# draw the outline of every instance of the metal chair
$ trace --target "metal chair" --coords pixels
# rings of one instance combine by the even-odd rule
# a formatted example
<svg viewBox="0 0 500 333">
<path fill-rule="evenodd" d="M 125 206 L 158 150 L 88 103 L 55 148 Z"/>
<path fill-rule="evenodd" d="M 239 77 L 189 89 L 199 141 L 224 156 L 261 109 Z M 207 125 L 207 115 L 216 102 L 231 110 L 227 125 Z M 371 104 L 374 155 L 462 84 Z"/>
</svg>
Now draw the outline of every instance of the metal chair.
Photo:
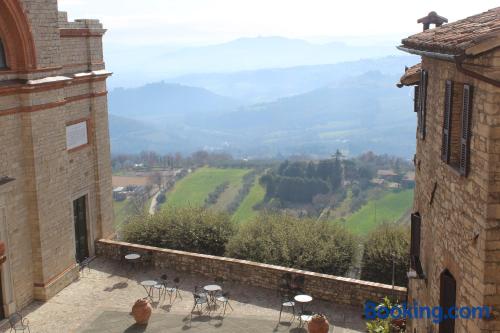
<svg viewBox="0 0 500 333">
<path fill-rule="evenodd" d="M 195 290 L 194 293 L 196 293 L 196 294 L 204 297 L 208 299 L 208 294 L 204 289 L 203 287 L 199 286 L 195 286 L 194 289 Z"/>
<path fill-rule="evenodd" d="M 281 294 L 281 304 L 279 318 L 279 322 L 281 322 L 281 319 L 282 313 L 284 309 L 289 309 L 291 308 L 293 316 L 293 319 L 295 319 L 295 301 L 293 300 L 293 296 L 289 295 L 291 294 Z"/>
<path fill-rule="evenodd" d="M 167 281 L 168 277 L 167 274 L 162 274 L 159 280 L 160 282 L 153 287 L 155 289 L 153 290 L 158 290 L 158 300 L 160 300 L 163 293 L 164 297 L 166 292 L 167 286 Z"/>
<path fill-rule="evenodd" d="M 172 301 L 172 297 L 175 293 L 174 301 L 178 295 L 182 301 L 182 296 L 179 290 L 180 280 L 180 278 L 179 277 L 175 277 L 173 281 L 173 287 L 167 287 L 165 288 L 165 292 L 169 294 L 170 300 L 170 304 Z"/>
<path fill-rule="evenodd" d="M 190 315 L 192 319 L 192 315 L 195 310 L 195 309 L 199 309 L 200 314 L 204 313 L 203 312 L 203 305 L 206 305 L 207 310 L 208 308 L 208 312 L 210 315 L 210 308 L 209 304 L 208 299 L 207 297 L 200 294 L 198 294 L 195 292 L 193 292 L 194 303 Z"/>
<path fill-rule="evenodd" d="M 230 294 L 229 292 L 223 292 L 221 295 L 217 296 L 216 297 L 216 302 L 218 302 L 222 303 L 223 307 L 223 315 L 225 315 L 226 309 L 228 305 L 230 307 L 233 312 L 234 310 L 230 304 L 229 302 Z"/>
<path fill-rule="evenodd" d="M 305 310 L 299 314 L 299 327 L 304 327 L 310 320 L 311 322 L 312 316 L 315 314 L 311 311 Z"/>
<path fill-rule="evenodd" d="M 13 332 L 11 331 L 18 332 L 18 331 L 25 332 L 26 330 L 30 333 L 29 322 L 28 318 L 23 318 L 22 314 L 19 312 L 15 312 L 9 317 L 10 331 L 8 332 Z"/>
</svg>

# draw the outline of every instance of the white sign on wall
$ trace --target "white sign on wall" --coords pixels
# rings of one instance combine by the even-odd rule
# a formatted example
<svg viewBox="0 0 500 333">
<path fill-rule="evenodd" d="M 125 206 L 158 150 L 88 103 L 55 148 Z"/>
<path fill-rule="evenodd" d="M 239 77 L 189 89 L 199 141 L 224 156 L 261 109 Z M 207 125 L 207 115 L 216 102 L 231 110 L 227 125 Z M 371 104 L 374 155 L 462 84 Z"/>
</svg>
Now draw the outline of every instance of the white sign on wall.
<svg viewBox="0 0 500 333">
<path fill-rule="evenodd" d="M 70 150 L 86 144 L 88 143 L 87 130 L 87 121 L 83 121 L 78 123 L 66 126 L 66 135 L 67 149 Z"/>
</svg>

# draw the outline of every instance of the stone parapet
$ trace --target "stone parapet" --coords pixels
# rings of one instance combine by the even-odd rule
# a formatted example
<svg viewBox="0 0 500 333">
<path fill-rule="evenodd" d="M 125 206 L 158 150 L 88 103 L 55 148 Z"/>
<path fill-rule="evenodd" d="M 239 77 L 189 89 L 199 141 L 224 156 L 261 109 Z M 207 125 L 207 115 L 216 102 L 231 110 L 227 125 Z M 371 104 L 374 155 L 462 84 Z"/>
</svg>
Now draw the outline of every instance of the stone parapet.
<svg viewBox="0 0 500 333">
<path fill-rule="evenodd" d="M 362 307 L 367 300 L 380 301 L 385 295 L 402 301 L 406 299 L 406 288 L 398 287 L 377 283 L 300 270 L 296 269 L 236 259 L 147 246 L 105 239 L 96 241 L 96 255 L 120 261 L 123 253 L 132 252 L 140 254 L 145 264 L 160 268 L 172 268 L 178 271 L 201 275 L 211 279 L 221 277 L 228 281 L 238 282 L 252 286 L 275 290 L 284 274 L 288 273 L 295 277 L 300 276 L 305 277 L 304 291 L 316 298 L 341 304 Z"/>
</svg>

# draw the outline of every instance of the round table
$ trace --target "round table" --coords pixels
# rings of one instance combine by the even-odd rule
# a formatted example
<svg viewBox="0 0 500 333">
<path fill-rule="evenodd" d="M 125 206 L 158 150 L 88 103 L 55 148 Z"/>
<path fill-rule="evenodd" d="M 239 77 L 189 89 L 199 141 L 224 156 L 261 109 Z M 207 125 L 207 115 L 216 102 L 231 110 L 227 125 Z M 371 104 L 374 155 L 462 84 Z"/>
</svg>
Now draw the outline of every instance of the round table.
<svg viewBox="0 0 500 333">
<path fill-rule="evenodd" d="M 302 304 L 311 302 L 313 300 L 312 296 L 308 295 L 296 295 L 294 298 L 295 301 Z"/>
<path fill-rule="evenodd" d="M 130 254 L 125 255 L 125 259 L 128 260 L 136 260 L 140 258 L 141 256 L 138 254 L 134 253 L 130 253 Z"/>
<path fill-rule="evenodd" d="M 152 301 L 154 287 L 157 283 L 157 281 L 151 280 L 145 280 L 140 283 L 146 291 L 147 293 L 147 297 L 151 299 Z"/>
<path fill-rule="evenodd" d="M 216 298 L 215 296 L 217 292 L 222 290 L 221 286 L 213 284 L 211 285 L 207 285 L 202 288 L 208 293 L 209 297 L 209 302 L 213 304 L 217 303 L 216 302 Z"/>
<path fill-rule="evenodd" d="M 131 272 L 136 269 L 136 264 L 141 257 L 139 254 L 135 253 L 130 253 L 124 256 L 124 257 L 127 262 L 128 262 L 128 266 L 127 275 L 130 275 Z"/>
<path fill-rule="evenodd" d="M 307 303 L 311 302 L 313 300 L 312 296 L 303 294 L 300 295 L 297 295 L 293 298 L 296 302 L 301 304 L 301 311 L 299 314 L 300 324 L 299 324 L 302 328 L 303 323 L 310 321 L 312 313 L 304 313 L 304 304 Z"/>
</svg>

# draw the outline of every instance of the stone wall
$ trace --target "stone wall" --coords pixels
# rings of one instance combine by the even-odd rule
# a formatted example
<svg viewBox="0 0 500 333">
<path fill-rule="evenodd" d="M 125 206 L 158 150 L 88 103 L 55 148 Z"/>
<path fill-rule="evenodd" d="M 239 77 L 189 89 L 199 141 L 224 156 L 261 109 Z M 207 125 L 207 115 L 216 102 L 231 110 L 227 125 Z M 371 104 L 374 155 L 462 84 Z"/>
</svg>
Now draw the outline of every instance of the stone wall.
<svg viewBox="0 0 500 333">
<path fill-rule="evenodd" d="M 414 211 L 419 212 L 422 218 L 421 243 L 421 260 L 426 279 L 411 280 L 409 284 L 409 302 L 417 301 L 422 305 L 437 306 L 440 301 L 440 276 L 443 271 L 448 270 L 457 281 L 457 306 L 472 306 L 493 305 L 495 320 L 456 320 L 455 329 L 456 333 L 493 332 L 500 332 L 500 315 L 498 311 L 500 303 L 500 212 L 498 204 L 500 199 L 500 133 L 500 93 L 498 88 L 457 71 L 455 63 L 423 57 L 422 66 L 428 73 L 426 136 L 424 140 L 417 138 L 416 166 L 416 182 L 414 204 Z M 456 84 L 467 83 L 473 86 L 473 94 L 471 138 L 470 171 L 467 177 L 462 176 L 451 166 L 441 161 L 441 152 L 445 86 L 445 80 L 453 80 Z M 498 50 L 469 61 L 476 65 L 475 69 L 498 67 L 500 54 Z M 424 332 L 438 331 L 438 325 L 429 320 L 413 320 L 410 326 L 411 331 Z"/>
<path fill-rule="evenodd" d="M 406 300 L 406 288 L 398 287 L 393 288 L 389 285 L 317 273 L 237 259 L 200 254 L 121 242 L 101 238 L 96 244 L 97 255 L 120 261 L 123 254 L 131 252 L 138 253 L 151 265 L 157 268 L 174 268 L 178 271 L 201 275 L 208 278 L 221 277 L 229 281 L 233 281 L 257 287 L 276 290 L 281 277 L 286 273 L 290 273 L 294 276 L 305 276 L 304 291 L 316 298 L 337 303 L 362 307 L 366 300 L 378 301 L 385 296 L 391 296 L 394 292 L 394 297 L 400 300 Z"/>
</svg>

